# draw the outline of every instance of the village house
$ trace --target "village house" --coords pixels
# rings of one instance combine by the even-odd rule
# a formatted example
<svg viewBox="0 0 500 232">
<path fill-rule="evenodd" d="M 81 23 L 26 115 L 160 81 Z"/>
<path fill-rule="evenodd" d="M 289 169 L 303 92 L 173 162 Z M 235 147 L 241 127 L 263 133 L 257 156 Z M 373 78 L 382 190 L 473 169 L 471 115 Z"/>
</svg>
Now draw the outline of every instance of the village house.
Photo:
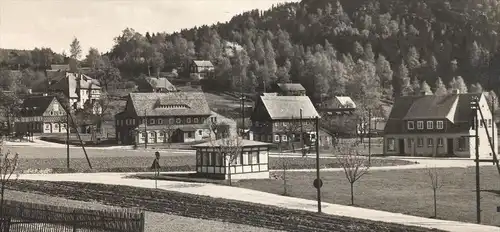
<svg viewBox="0 0 500 232">
<path fill-rule="evenodd" d="M 487 127 L 484 127 L 482 123 L 479 127 L 479 153 L 482 158 L 486 158 L 491 157 L 492 151 L 489 144 L 486 129 L 491 134 L 497 134 L 497 129 L 492 127 L 492 115 L 488 104 L 484 94 L 476 93 L 472 93 L 460 94 L 456 89 L 453 93 L 443 96 L 439 96 L 423 93 L 417 96 L 405 96 L 397 98 L 395 102 L 384 130 L 384 154 L 391 155 L 426 156 L 455 156 L 475 158 L 475 132 L 471 107 L 471 101 L 473 97 L 477 97 L 485 119 Z M 499 150 L 495 145 L 495 153 Z"/>
<path fill-rule="evenodd" d="M 92 107 L 92 113 L 96 114 L 101 112 L 101 108 L 98 104 L 101 94 L 101 88 L 97 80 L 93 79 L 87 75 L 75 72 L 67 72 L 65 71 L 60 73 L 58 78 L 50 79 L 49 88 L 49 92 L 58 93 L 56 92 L 63 93 L 69 100 L 69 105 L 73 110 L 82 109 L 87 109 L 88 107 Z"/>
<path fill-rule="evenodd" d="M 236 138 L 225 138 L 192 146 L 196 149 L 196 172 L 208 177 L 220 179 L 228 179 L 229 173 L 231 173 L 231 179 L 265 179 L 269 178 L 269 151 L 271 144 L 267 143 Z M 228 165 L 231 160 L 231 165 Z"/>
<path fill-rule="evenodd" d="M 325 112 L 329 114 L 330 115 L 348 115 L 353 113 L 356 109 L 356 105 L 352 98 L 348 96 L 335 96 L 330 98 L 324 99 L 319 103 L 317 107 L 319 112 Z"/>
<path fill-rule="evenodd" d="M 189 69 L 190 77 L 197 80 L 201 80 L 211 78 L 213 77 L 215 70 L 215 68 L 211 61 L 207 60 L 193 60 L 189 66 Z"/>
<path fill-rule="evenodd" d="M 291 139 L 296 141 L 302 138 L 304 142 L 311 142 L 315 140 L 315 117 L 320 117 L 308 96 L 259 96 L 255 105 L 251 118 L 252 123 L 251 128 L 254 140 L 258 141 L 278 143 L 285 142 Z"/>
<path fill-rule="evenodd" d="M 62 133 L 66 133 L 67 124 L 66 123 L 66 112 L 55 96 L 30 96 L 24 100 L 20 107 L 20 116 L 15 121 L 14 127 L 16 134 L 24 135 L 27 134 L 33 135 L 34 134 Z"/>
<path fill-rule="evenodd" d="M 280 96 L 306 96 L 306 90 L 301 84 L 297 83 L 278 83 L 273 86 L 273 92 L 275 92 Z"/>
<path fill-rule="evenodd" d="M 164 77 L 157 78 L 153 77 L 147 77 L 145 78 L 137 81 L 137 88 L 138 92 L 176 92 L 177 90 L 175 86 L 169 81 Z"/>
<path fill-rule="evenodd" d="M 168 93 L 130 93 L 127 98 L 127 102 L 124 111 L 115 115 L 116 127 L 116 138 L 119 143 L 124 144 L 144 144 L 179 143 L 199 141 L 207 138 L 211 135 L 206 121 L 212 113 L 205 98 L 204 93 L 200 92 L 170 92 Z"/>
<path fill-rule="evenodd" d="M 211 114 L 208 120 L 209 120 L 209 125 L 213 125 L 217 127 L 216 128 L 210 128 L 211 132 L 212 132 L 215 139 L 220 139 L 226 137 L 232 136 L 236 136 L 237 134 L 237 124 L 235 120 L 231 119 L 219 114 L 215 111 L 211 111 Z M 214 132 L 214 129 L 218 130 Z"/>
</svg>

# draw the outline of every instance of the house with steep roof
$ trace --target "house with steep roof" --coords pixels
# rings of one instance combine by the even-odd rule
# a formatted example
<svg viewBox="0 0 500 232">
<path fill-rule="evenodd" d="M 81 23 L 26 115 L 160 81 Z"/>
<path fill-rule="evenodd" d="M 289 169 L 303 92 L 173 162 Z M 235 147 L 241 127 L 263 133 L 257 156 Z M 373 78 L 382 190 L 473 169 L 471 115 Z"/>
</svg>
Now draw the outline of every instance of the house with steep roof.
<svg viewBox="0 0 500 232">
<path fill-rule="evenodd" d="M 319 103 L 317 107 L 319 111 L 328 113 L 330 115 L 348 115 L 353 113 L 356 109 L 356 104 L 352 99 L 351 97 L 347 96 L 333 96 L 333 97 L 325 99 L 324 99 Z"/>
<path fill-rule="evenodd" d="M 280 96 L 306 96 L 306 89 L 299 83 L 276 83 L 274 87 L 274 91 Z"/>
<path fill-rule="evenodd" d="M 167 93 L 130 93 L 127 98 L 127 102 L 124 111 L 115 115 L 116 126 L 116 138 L 119 143 L 124 144 L 152 144 L 171 143 L 190 142 L 199 141 L 210 137 L 210 132 L 206 121 L 212 113 L 206 100 L 204 93 L 200 92 L 169 92 Z"/>
<path fill-rule="evenodd" d="M 29 134 L 31 135 L 36 134 L 59 133 L 66 133 L 66 112 L 55 96 L 30 96 L 24 100 L 20 107 L 19 117 L 15 119 L 14 129 L 17 134 Z"/>
<path fill-rule="evenodd" d="M 287 141 L 291 139 L 294 141 L 304 138 L 306 140 L 314 141 L 315 137 L 315 118 L 320 117 L 309 97 L 305 96 L 259 96 L 255 104 L 254 110 L 251 115 L 252 124 L 250 129 L 253 134 L 253 138 L 258 141 L 278 143 Z"/>
<path fill-rule="evenodd" d="M 216 139 L 220 139 L 226 137 L 232 136 L 236 136 L 237 134 L 237 122 L 234 120 L 226 117 L 214 111 L 211 111 L 211 116 L 207 119 L 211 122 L 210 123 L 218 127 L 216 128 L 212 128 L 213 131 L 213 129 L 217 129 L 218 131 L 216 135 L 214 135 Z"/>
<path fill-rule="evenodd" d="M 470 102 L 475 97 L 479 98 L 479 102 L 487 127 L 480 123 L 479 128 L 479 153 L 482 158 L 492 157 L 492 150 L 488 142 L 487 129 L 490 135 L 497 134 L 497 129 L 492 126 L 492 115 L 488 104 L 484 94 L 478 93 L 470 93 L 460 94 L 457 90 L 454 93 L 443 96 L 439 96 L 427 94 L 423 94 L 415 96 L 403 96 L 396 99 L 384 129 L 384 151 L 386 155 L 425 156 L 457 156 L 471 158 L 475 157 L 475 129 Z M 494 147 L 496 153 L 499 147 Z"/>
<path fill-rule="evenodd" d="M 57 92 L 62 93 L 68 98 L 69 102 L 69 106 L 73 109 L 84 109 L 88 107 L 92 107 L 92 113 L 99 113 L 101 110 L 97 104 L 101 94 L 101 88 L 98 81 L 84 74 L 73 72 L 61 72 L 58 76 L 54 75 L 54 78 L 51 82 L 49 86 L 49 92 Z"/>
<path fill-rule="evenodd" d="M 158 78 L 152 77 L 147 77 L 143 79 L 141 77 L 137 82 L 137 88 L 139 92 L 176 92 L 177 90 L 176 88 L 167 78 L 163 77 Z"/>
<path fill-rule="evenodd" d="M 189 69 L 190 77 L 197 80 L 201 80 L 214 77 L 213 76 L 215 71 L 215 68 L 211 61 L 207 60 L 193 60 L 189 66 Z"/>
</svg>

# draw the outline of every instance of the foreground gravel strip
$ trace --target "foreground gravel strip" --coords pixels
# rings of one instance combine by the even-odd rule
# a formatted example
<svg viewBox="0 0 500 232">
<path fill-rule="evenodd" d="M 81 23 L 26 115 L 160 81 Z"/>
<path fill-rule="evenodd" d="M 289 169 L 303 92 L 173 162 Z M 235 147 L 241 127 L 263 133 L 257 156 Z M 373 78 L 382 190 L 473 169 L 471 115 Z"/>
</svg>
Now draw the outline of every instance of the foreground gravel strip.
<svg viewBox="0 0 500 232">
<path fill-rule="evenodd" d="M 16 190 L 45 193 L 54 196 L 86 201 L 97 201 L 107 204 L 124 207 L 137 208 L 150 211 L 211 220 L 216 220 L 267 228 L 275 230 L 295 231 L 299 232 L 318 231 L 356 232 L 373 231 L 381 232 L 388 231 L 399 232 L 410 231 L 414 232 L 437 231 L 429 229 L 378 222 L 341 217 L 296 210 L 291 210 L 275 207 L 196 195 L 179 193 L 170 191 L 122 186 L 69 182 L 54 182 L 21 180 L 14 183 L 8 187 Z M 228 231 L 240 231 L 232 229 Z"/>
<path fill-rule="evenodd" d="M 191 232 L 197 232 L 201 231 L 214 232 L 239 231 L 244 232 L 278 232 L 278 230 L 274 230 L 233 223 L 200 219 L 189 217 L 185 217 L 169 214 L 146 211 L 145 216 L 146 223 L 145 226 L 145 232 L 161 232 L 168 231 Z M 98 210 L 115 208 L 121 208 L 113 206 L 103 205 L 97 202 L 90 202 L 71 200 L 59 197 L 54 197 L 43 194 L 37 194 L 33 193 L 8 190 L 5 194 L 6 199 L 20 201 L 51 205 Z"/>
</svg>

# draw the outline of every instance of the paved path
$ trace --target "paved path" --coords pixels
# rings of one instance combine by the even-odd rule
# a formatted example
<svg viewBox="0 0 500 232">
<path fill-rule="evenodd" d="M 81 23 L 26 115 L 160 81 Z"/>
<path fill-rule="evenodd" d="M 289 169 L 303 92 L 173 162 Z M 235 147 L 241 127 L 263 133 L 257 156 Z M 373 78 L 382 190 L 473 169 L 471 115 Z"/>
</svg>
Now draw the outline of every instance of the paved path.
<svg viewBox="0 0 500 232">
<path fill-rule="evenodd" d="M 252 190 L 240 188 L 210 184 L 191 183 L 172 181 L 158 181 L 158 187 L 162 189 L 193 194 L 210 196 L 216 198 L 223 198 L 255 203 L 270 205 L 292 209 L 312 211 L 317 211 L 316 201 L 283 196 Z M 381 221 L 400 224 L 430 228 L 434 228 L 448 231 L 467 232 L 500 232 L 500 228 L 498 227 L 450 221 L 431 219 L 401 214 L 355 207 L 327 203 L 323 202 L 323 212 L 328 214 L 377 221 Z M 87 174 L 23 174 L 18 179 L 57 181 L 73 181 L 91 183 L 96 183 L 117 185 L 124 185 L 137 187 L 154 188 L 154 180 L 126 179 L 123 178 L 131 173 L 89 173 Z"/>
</svg>

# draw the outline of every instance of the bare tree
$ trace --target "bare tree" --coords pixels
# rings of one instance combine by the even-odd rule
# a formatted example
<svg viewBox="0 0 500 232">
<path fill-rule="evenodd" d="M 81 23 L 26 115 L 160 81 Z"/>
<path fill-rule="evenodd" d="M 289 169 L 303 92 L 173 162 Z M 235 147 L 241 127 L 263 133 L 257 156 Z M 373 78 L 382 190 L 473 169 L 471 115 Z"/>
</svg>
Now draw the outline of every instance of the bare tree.
<svg viewBox="0 0 500 232">
<path fill-rule="evenodd" d="M 355 148 L 356 144 L 341 144 L 338 148 L 340 156 L 338 158 L 340 164 L 344 171 L 346 177 L 350 184 L 351 200 L 351 205 L 354 205 L 354 183 L 360 179 L 364 175 L 368 172 L 370 166 L 367 159 L 362 156 Z"/>
<path fill-rule="evenodd" d="M 242 147 L 243 139 L 236 135 L 230 135 L 229 131 L 225 125 L 228 125 L 223 122 L 219 123 L 212 121 L 208 123 L 209 125 L 210 142 L 214 150 L 217 150 L 219 155 L 223 156 L 228 170 L 228 179 L 229 185 L 232 185 L 232 178 L 231 166 L 236 160 L 240 159 L 241 163 L 242 150 L 243 146 Z"/>
<path fill-rule="evenodd" d="M 431 182 L 431 186 L 433 193 L 434 213 L 434 218 L 437 218 L 437 190 L 438 190 L 443 186 L 442 182 L 439 178 L 439 173 L 437 168 L 435 167 L 431 168 L 427 168 L 427 172 Z"/>
<path fill-rule="evenodd" d="M 283 153 L 282 145 L 282 141 L 280 138 L 279 149 L 280 153 L 279 160 L 280 165 L 281 163 L 282 171 L 282 175 L 276 173 L 271 177 L 278 180 L 283 180 L 283 194 L 284 196 L 288 196 L 287 176 L 286 175 L 289 168 L 289 159 L 287 159 Z"/>
<path fill-rule="evenodd" d="M 4 215 L 4 195 L 6 186 L 9 182 L 13 180 L 17 180 L 17 174 L 15 179 L 11 179 L 11 178 L 16 170 L 18 165 L 18 158 L 19 156 L 16 152 L 13 156 L 10 150 L 4 148 L 3 141 L 0 141 L 0 182 L 1 192 L 0 199 L 0 218 L 3 219 Z"/>
<path fill-rule="evenodd" d="M 300 134 L 301 132 L 301 126 L 299 121 L 293 119 L 285 123 L 283 127 L 283 131 L 286 136 L 287 136 L 287 140 L 289 148 L 291 147 L 293 152 L 295 152 L 295 148 L 294 144 L 295 140 L 295 135 Z"/>
</svg>

